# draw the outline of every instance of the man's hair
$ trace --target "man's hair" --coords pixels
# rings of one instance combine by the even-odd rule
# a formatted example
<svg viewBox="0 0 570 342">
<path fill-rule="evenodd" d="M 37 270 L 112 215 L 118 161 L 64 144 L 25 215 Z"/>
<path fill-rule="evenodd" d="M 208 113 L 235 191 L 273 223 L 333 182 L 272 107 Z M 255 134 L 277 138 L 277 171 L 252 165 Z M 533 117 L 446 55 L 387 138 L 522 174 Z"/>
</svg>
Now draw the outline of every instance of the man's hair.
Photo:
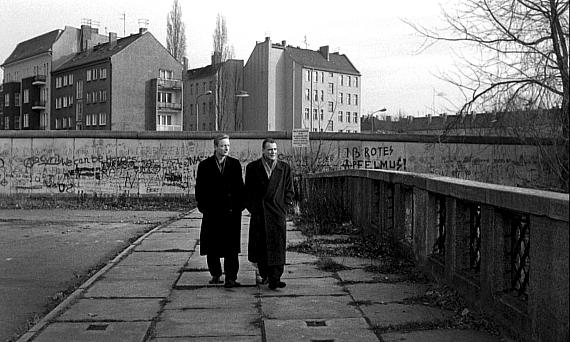
<svg viewBox="0 0 570 342">
<path fill-rule="evenodd" d="M 214 146 L 218 146 L 219 142 L 220 141 L 224 139 L 228 139 L 230 138 L 229 135 L 225 134 L 221 134 L 217 136 L 216 136 L 213 141 L 214 142 Z"/>
<path fill-rule="evenodd" d="M 274 139 L 270 138 L 265 138 L 262 143 L 262 149 L 264 149 L 267 142 L 268 143 L 275 143 L 276 145 L 276 141 Z"/>
</svg>

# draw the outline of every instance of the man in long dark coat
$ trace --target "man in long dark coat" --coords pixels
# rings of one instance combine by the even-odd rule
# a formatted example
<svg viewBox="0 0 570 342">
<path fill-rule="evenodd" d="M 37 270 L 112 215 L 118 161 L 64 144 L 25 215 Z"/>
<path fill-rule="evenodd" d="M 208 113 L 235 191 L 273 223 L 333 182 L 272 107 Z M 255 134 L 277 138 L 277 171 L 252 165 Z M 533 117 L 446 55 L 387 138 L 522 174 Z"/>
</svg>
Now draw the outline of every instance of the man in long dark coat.
<svg viewBox="0 0 570 342">
<path fill-rule="evenodd" d="M 268 283 L 270 289 L 282 288 L 287 285 L 280 279 L 284 269 L 286 253 L 286 218 L 287 210 L 292 207 L 294 195 L 292 175 L 290 166 L 284 162 L 277 160 L 277 143 L 272 139 L 265 139 L 262 144 L 263 152 L 261 158 L 248 164 L 246 168 L 245 184 L 247 197 L 247 207 L 251 214 L 249 235 L 248 256 L 249 261 L 257 263 L 259 274 L 262 279 L 262 283 Z"/>
<path fill-rule="evenodd" d="M 200 236 L 200 254 L 207 256 L 208 269 L 212 277 L 210 284 L 219 284 L 222 273 L 220 258 L 224 258 L 225 287 L 235 287 L 241 285 L 236 281 L 239 268 L 238 256 L 240 252 L 241 222 L 241 213 L 245 206 L 244 199 L 244 187 L 241 164 L 238 160 L 229 156 L 230 142 L 228 135 L 220 135 L 214 139 L 214 155 L 200 162 L 197 171 L 195 193 L 198 209 L 203 215 Z"/>
</svg>

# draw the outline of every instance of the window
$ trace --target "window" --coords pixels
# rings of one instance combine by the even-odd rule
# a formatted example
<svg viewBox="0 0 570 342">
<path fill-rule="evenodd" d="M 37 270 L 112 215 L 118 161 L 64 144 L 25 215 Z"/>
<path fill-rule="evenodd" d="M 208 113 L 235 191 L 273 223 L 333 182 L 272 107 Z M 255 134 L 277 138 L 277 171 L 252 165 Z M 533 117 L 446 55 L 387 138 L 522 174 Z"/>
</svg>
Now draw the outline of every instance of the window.
<svg viewBox="0 0 570 342">
<path fill-rule="evenodd" d="M 160 126 L 168 126 L 172 125 L 172 116 L 170 115 L 159 115 L 158 121 Z"/>
<path fill-rule="evenodd" d="M 15 93 L 14 94 L 14 105 L 18 107 L 20 106 L 20 94 L 21 93 L 17 92 Z"/>
<path fill-rule="evenodd" d="M 83 95 L 83 82 L 82 80 L 78 80 L 76 84 L 76 98 L 78 99 L 82 99 Z"/>
<path fill-rule="evenodd" d="M 330 78 L 334 77 L 334 73 L 332 72 L 330 72 L 329 75 L 329 77 L 332 77 Z"/>
<path fill-rule="evenodd" d="M 344 102 L 343 93 L 339 93 L 340 99 L 340 103 L 343 104 Z"/>
<path fill-rule="evenodd" d="M 29 114 L 25 113 L 23 116 L 23 126 L 24 128 L 28 128 L 29 126 Z"/>
<path fill-rule="evenodd" d="M 17 116 L 14 116 L 14 129 L 21 129 L 20 123 L 21 124 L 20 120 L 20 116 L 19 115 L 15 115 Z"/>
<path fill-rule="evenodd" d="M 107 121 L 107 118 L 106 113 L 99 113 L 99 125 L 102 126 L 106 125 Z"/>
<path fill-rule="evenodd" d="M 164 92 L 159 92 L 158 95 L 158 102 L 165 103 L 171 103 L 172 101 L 172 93 Z"/>
<path fill-rule="evenodd" d="M 60 128 L 60 119 L 58 118 L 56 118 L 55 123 L 55 128 L 58 129 Z"/>
<path fill-rule="evenodd" d="M 314 101 L 318 101 L 318 90 L 314 90 Z"/>
<path fill-rule="evenodd" d="M 88 92 L 86 94 L 86 102 L 87 104 L 91 103 L 91 94 L 92 93 Z"/>
<path fill-rule="evenodd" d="M 67 128 L 67 118 L 63 118 L 62 121 L 62 127 L 63 129 Z"/>
<path fill-rule="evenodd" d="M 334 83 L 328 83 L 328 93 L 330 94 L 334 94 Z"/>
<path fill-rule="evenodd" d="M 320 101 L 324 101 L 324 92 L 325 91 L 321 90 L 320 95 Z"/>
<path fill-rule="evenodd" d="M 324 83 L 324 72 L 321 72 L 321 83 Z"/>
<path fill-rule="evenodd" d="M 99 90 L 98 93 L 98 101 L 100 102 L 104 102 L 103 99 L 103 91 Z"/>
<path fill-rule="evenodd" d="M 309 83 L 311 80 L 311 74 L 309 70 L 306 70 L 306 79 Z"/>
<path fill-rule="evenodd" d="M 190 84 L 190 91 L 189 91 L 191 96 L 192 94 L 193 96 L 194 90 L 193 92 L 194 86 L 194 84 Z"/>
<path fill-rule="evenodd" d="M 106 68 L 101 68 L 100 71 L 100 79 L 106 79 L 107 75 L 107 71 Z"/>
<path fill-rule="evenodd" d="M 307 88 L 305 92 L 305 96 L 306 100 L 310 100 L 310 89 Z"/>
<path fill-rule="evenodd" d="M 4 126 L 6 130 L 8 130 L 10 125 L 10 117 L 5 117 L 5 119 Z"/>
<path fill-rule="evenodd" d="M 87 70 L 86 73 L 86 79 L 87 81 L 91 81 L 91 70 Z"/>
<path fill-rule="evenodd" d="M 102 102 L 106 102 L 107 100 L 107 91 L 105 90 L 102 91 L 102 96 L 101 100 Z"/>
<path fill-rule="evenodd" d="M 91 124 L 90 119 L 91 121 L 91 116 L 90 114 L 86 114 L 85 117 L 85 124 L 86 126 L 90 126 Z"/>
<path fill-rule="evenodd" d="M 353 121 L 354 123 L 358 123 L 358 116 L 357 112 L 353 112 Z"/>
<path fill-rule="evenodd" d="M 348 76 L 348 87 L 352 86 L 351 85 L 351 76 Z"/>
<path fill-rule="evenodd" d="M 351 102 L 351 94 L 347 94 L 347 104 L 349 104 L 350 106 Z"/>
<path fill-rule="evenodd" d="M 310 112 L 309 108 L 305 108 L 305 120 L 309 120 L 310 118 L 310 114 L 309 110 Z"/>
<path fill-rule="evenodd" d="M 66 97 L 63 97 L 63 105 L 62 105 L 64 108 L 68 106 L 68 97 L 64 96 Z"/>
<path fill-rule="evenodd" d="M 338 120 L 339 122 L 343 122 L 343 112 L 341 111 L 339 111 L 338 116 Z"/>
<path fill-rule="evenodd" d="M 313 119 L 316 120 L 318 119 L 318 113 L 317 109 L 313 109 Z"/>
<path fill-rule="evenodd" d="M 318 82 L 318 72 L 316 71 L 314 71 L 313 76 L 313 82 Z"/>
<path fill-rule="evenodd" d="M 4 103 L 5 107 L 9 107 L 10 105 L 10 97 L 8 93 L 7 93 L 3 96 L 5 97 L 4 99 Z"/>
<path fill-rule="evenodd" d="M 62 86 L 62 77 L 56 77 L 55 80 L 55 84 L 56 88 L 61 88 Z"/>
<path fill-rule="evenodd" d="M 72 108 L 73 102 L 73 98 L 74 100 L 73 96 L 69 96 L 68 103 L 70 108 L 71 106 Z"/>
<path fill-rule="evenodd" d="M 322 108 L 320 111 L 320 119 L 321 121 L 324 120 L 324 111 Z"/>
<path fill-rule="evenodd" d="M 98 77 L 97 73 L 98 69 L 94 69 L 90 70 L 92 71 L 92 80 L 97 80 L 98 78 Z"/>
<path fill-rule="evenodd" d="M 357 105 L 358 105 L 358 95 L 356 94 L 354 94 L 354 104 Z"/>
<path fill-rule="evenodd" d="M 344 84 L 344 75 L 340 75 L 340 85 L 343 86 Z"/>
<path fill-rule="evenodd" d="M 68 84 L 69 85 L 71 86 L 73 83 L 73 74 L 69 74 L 68 77 L 69 77 Z"/>
<path fill-rule="evenodd" d="M 358 88 L 358 77 L 355 77 L 354 79 L 355 87 Z"/>
<path fill-rule="evenodd" d="M 350 124 L 351 120 L 350 112 L 346 112 L 346 120 L 348 124 L 349 122 Z"/>
<path fill-rule="evenodd" d="M 174 73 L 170 70 L 159 69 L 159 77 L 162 79 L 168 80 L 172 79 L 173 74 Z"/>
<path fill-rule="evenodd" d="M 94 91 L 92 93 L 92 102 L 95 103 L 99 102 L 99 99 L 97 97 L 97 93 L 98 92 Z"/>
<path fill-rule="evenodd" d="M 76 106 L 76 122 L 82 122 L 83 120 L 83 107 L 81 102 L 78 102 Z"/>
<path fill-rule="evenodd" d="M 334 110 L 334 103 L 331 101 L 329 101 L 328 104 L 328 112 L 333 112 Z"/>
<path fill-rule="evenodd" d="M 62 76 L 63 82 L 61 86 L 67 86 L 68 84 L 68 75 L 65 75 L 63 77 Z"/>
<path fill-rule="evenodd" d="M 29 103 L 29 89 L 24 89 L 23 92 L 23 102 L 25 103 Z"/>
</svg>

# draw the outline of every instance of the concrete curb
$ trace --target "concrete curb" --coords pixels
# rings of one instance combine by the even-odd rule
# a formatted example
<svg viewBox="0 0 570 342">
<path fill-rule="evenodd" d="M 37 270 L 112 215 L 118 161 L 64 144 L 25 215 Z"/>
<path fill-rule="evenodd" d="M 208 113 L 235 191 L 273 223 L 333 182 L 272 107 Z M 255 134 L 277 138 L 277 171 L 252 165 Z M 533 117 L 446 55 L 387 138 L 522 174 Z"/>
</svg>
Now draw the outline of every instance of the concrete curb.
<svg viewBox="0 0 570 342">
<path fill-rule="evenodd" d="M 29 342 L 49 323 L 71 305 L 84 292 L 96 281 L 111 268 L 121 261 L 125 257 L 135 248 L 142 243 L 145 239 L 156 231 L 170 224 L 175 221 L 179 220 L 198 209 L 193 209 L 193 210 L 183 213 L 165 222 L 161 223 L 137 239 L 110 261 L 102 268 L 82 284 L 63 301 L 59 304 L 47 314 L 37 323 L 33 326 L 15 342 Z"/>
</svg>

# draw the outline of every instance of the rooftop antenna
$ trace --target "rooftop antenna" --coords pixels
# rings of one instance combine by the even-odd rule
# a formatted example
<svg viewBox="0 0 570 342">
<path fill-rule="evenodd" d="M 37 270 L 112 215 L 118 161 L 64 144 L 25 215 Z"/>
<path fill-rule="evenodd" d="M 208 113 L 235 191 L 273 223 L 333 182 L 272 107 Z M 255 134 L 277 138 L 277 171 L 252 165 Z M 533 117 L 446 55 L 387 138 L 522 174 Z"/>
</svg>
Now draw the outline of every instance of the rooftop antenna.
<svg viewBox="0 0 570 342">
<path fill-rule="evenodd" d="M 149 19 L 143 18 L 139 19 L 138 18 L 138 22 L 139 28 L 146 28 L 144 29 L 148 28 L 149 23 Z"/>
<path fill-rule="evenodd" d="M 307 37 L 305 34 L 304 39 L 305 49 L 308 49 L 308 44 L 309 46 L 308 42 Z"/>
<path fill-rule="evenodd" d="M 119 19 L 123 21 L 123 37 L 127 36 L 126 35 L 126 14 L 127 13 L 123 12 L 121 18 Z"/>
</svg>

